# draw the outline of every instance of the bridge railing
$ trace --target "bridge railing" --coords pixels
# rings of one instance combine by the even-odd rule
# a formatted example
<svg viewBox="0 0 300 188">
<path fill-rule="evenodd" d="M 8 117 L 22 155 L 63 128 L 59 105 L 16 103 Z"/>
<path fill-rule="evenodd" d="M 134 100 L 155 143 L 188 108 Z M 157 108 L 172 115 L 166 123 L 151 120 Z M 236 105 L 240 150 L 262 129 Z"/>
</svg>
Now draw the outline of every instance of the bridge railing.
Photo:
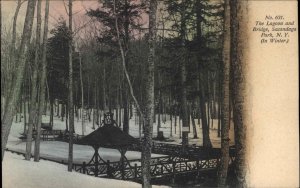
<svg viewBox="0 0 300 188">
<path fill-rule="evenodd" d="M 202 159 L 194 160 L 188 159 L 174 160 L 174 158 L 167 156 L 169 157 L 157 157 L 152 159 L 150 163 L 151 172 L 151 176 L 154 178 L 163 176 L 174 175 L 183 173 L 196 172 L 200 172 L 204 170 L 215 170 L 218 166 L 219 162 L 219 158 L 213 159 Z M 99 163 L 97 167 L 95 164 L 88 164 L 84 163 L 80 164 L 73 164 L 73 169 L 78 172 L 99 177 L 108 177 L 116 179 L 123 179 L 128 180 L 139 181 L 142 176 L 142 167 L 139 160 L 128 160 L 129 163 L 123 164 L 123 166 L 121 162 L 111 162 L 107 161 L 106 163 Z"/>
</svg>

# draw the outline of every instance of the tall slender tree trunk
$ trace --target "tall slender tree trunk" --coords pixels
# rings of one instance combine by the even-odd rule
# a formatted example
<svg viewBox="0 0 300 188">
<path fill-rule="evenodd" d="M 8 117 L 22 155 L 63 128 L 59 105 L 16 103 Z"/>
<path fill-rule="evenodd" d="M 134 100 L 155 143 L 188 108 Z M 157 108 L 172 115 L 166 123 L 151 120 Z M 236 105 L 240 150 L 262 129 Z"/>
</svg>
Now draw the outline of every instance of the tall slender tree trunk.
<svg viewBox="0 0 300 188">
<path fill-rule="evenodd" d="M 147 74 L 146 90 L 145 97 L 145 102 L 146 106 L 145 108 L 144 135 L 142 155 L 142 188 L 150 188 L 152 187 L 150 183 L 151 179 L 151 170 L 150 165 L 151 155 L 152 139 L 153 125 L 154 103 L 154 67 L 155 51 L 156 29 L 156 20 L 157 0 L 150 0 L 149 24 L 149 37 L 148 41 L 149 49 L 148 57 Z"/>
<path fill-rule="evenodd" d="M 188 145 L 189 122 L 188 110 L 187 101 L 186 79 L 187 70 L 186 69 L 186 52 L 185 47 L 186 27 L 186 17 L 185 13 L 186 9 L 185 7 L 186 5 L 186 1 L 184 0 L 182 1 L 181 20 L 181 27 L 180 31 L 181 45 L 180 69 L 181 93 L 181 107 L 182 127 L 182 146 L 184 147 Z"/>
<path fill-rule="evenodd" d="M 158 92 L 159 97 L 158 110 L 158 114 L 157 129 L 157 139 L 161 140 L 165 139 L 164 138 L 163 132 L 159 129 L 161 128 L 162 112 L 162 97 L 161 90 L 160 88 Z M 162 82 L 160 74 L 158 74 L 159 86 L 157 87 L 161 87 L 161 84 Z"/>
<path fill-rule="evenodd" d="M 22 111 L 24 111 L 23 116 L 24 114 L 24 134 L 26 134 L 26 128 L 27 130 L 26 126 L 27 127 L 26 125 L 27 121 L 27 117 L 26 114 L 27 116 L 26 105 L 26 100 L 25 91 L 25 87 L 23 83 L 23 103 L 24 107 L 23 105 L 24 110 Z"/>
<path fill-rule="evenodd" d="M 54 106 L 53 102 L 54 103 L 53 99 L 50 99 L 50 124 L 52 128 L 53 126 L 53 121 L 54 111 L 53 104 Z"/>
<path fill-rule="evenodd" d="M 229 107 L 230 103 L 230 89 L 229 85 L 230 81 L 230 60 L 231 62 L 230 55 L 230 9 L 229 0 L 225 0 L 224 9 L 224 19 L 223 50 L 223 72 L 222 77 L 223 83 L 222 92 L 221 90 L 223 100 L 222 101 L 222 115 L 221 142 L 221 156 L 219 169 L 218 174 L 218 186 L 223 188 L 226 184 L 227 176 L 229 161 L 229 133 L 230 115 L 230 111 Z"/>
<path fill-rule="evenodd" d="M 81 92 L 81 110 L 85 109 L 84 108 L 84 94 L 83 81 L 82 66 L 81 56 L 79 53 L 79 57 L 80 71 L 80 76 Z M 83 136 L 86 128 L 85 127 L 84 118 L 83 120 L 81 116 L 82 124 L 82 134 Z"/>
<path fill-rule="evenodd" d="M 248 92 L 246 92 L 246 79 L 247 73 L 246 66 L 248 51 L 248 42 L 247 33 L 248 29 L 247 25 L 248 21 L 248 0 L 241 1 L 233 0 L 230 5 L 231 11 L 231 22 L 232 36 L 231 34 L 232 53 L 233 79 L 232 77 L 233 85 L 233 108 L 234 116 L 233 116 L 235 131 L 235 140 L 236 152 L 235 167 L 235 171 L 237 178 L 237 187 L 247 187 L 247 181 L 246 177 L 247 171 L 247 153 L 248 147 L 247 143 L 248 139 L 247 130 L 247 125 L 250 121 L 248 116 L 251 112 L 247 111 L 247 107 L 246 105 L 249 99 Z"/>
<path fill-rule="evenodd" d="M 175 103 L 174 110 L 174 116 L 175 120 L 174 123 L 175 135 L 177 131 L 176 132 L 177 124 L 177 106 Z"/>
<path fill-rule="evenodd" d="M 129 122 L 128 111 L 129 111 L 128 107 L 128 103 L 129 99 L 127 94 L 127 90 L 129 90 L 131 96 L 139 112 L 143 118 L 144 120 L 144 116 L 139 104 L 134 94 L 133 89 L 129 75 L 126 66 L 127 68 L 128 61 L 128 57 L 124 51 L 124 49 L 120 38 L 120 34 L 118 22 L 118 19 L 116 15 L 116 4 L 115 0 L 114 1 L 114 6 L 115 24 L 115 28 L 116 30 L 118 43 L 121 55 L 123 71 L 127 81 L 128 89 L 127 87 L 122 91 L 125 91 L 126 97 L 124 100 L 126 104 L 125 106 L 124 104 L 124 119 L 123 132 L 125 128 L 125 132 L 129 133 Z M 129 15 L 128 11 L 129 7 L 129 1 L 125 0 L 125 21 L 124 25 L 125 35 L 125 46 L 126 50 L 128 50 L 129 38 Z M 128 123 L 127 124 L 127 125 L 124 124 Z"/>
<path fill-rule="evenodd" d="M 46 57 L 47 45 L 48 30 L 49 10 L 49 1 L 51 0 L 46 0 L 45 14 L 44 27 L 43 41 L 42 50 L 42 70 L 41 74 L 40 95 L 40 101 L 38 111 L 38 115 L 37 132 L 37 136 L 35 141 L 34 160 L 34 161 L 38 162 L 40 157 L 40 145 L 41 127 L 43 111 L 43 106 L 45 103 L 45 97 L 46 86 L 45 88 L 46 83 L 46 79 L 47 69 L 46 71 L 47 65 Z"/>
<path fill-rule="evenodd" d="M 5 150 L 12 123 L 14 115 L 16 111 L 16 106 L 20 95 L 20 91 L 24 75 L 25 66 L 26 58 L 26 47 L 28 47 L 30 41 L 32 30 L 33 21 L 36 2 L 36 0 L 28 0 L 27 10 L 24 25 L 22 39 L 18 54 L 17 63 L 16 75 L 12 86 L 10 97 L 6 100 L 8 100 L 3 117 L 3 119 L 1 122 L 2 126 L 1 127 L 1 133 L 2 159 L 3 160 Z"/>
<path fill-rule="evenodd" d="M 127 133 L 129 133 L 129 120 L 128 105 L 128 100 L 127 93 L 126 89 L 127 91 L 126 83 L 124 83 L 123 88 L 124 88 L 123 93 L 123 109 L 124 107 L 123 116 L 123 131 Z"/>
<path fill-rule="evenodd" d="M 126 82 L 126 74 L 124 70 L 125 79 L 122 81 L 124 82 L 123 87 L 123 93 L 122 91 L 123 99 L 123 106 L 124 110 L 123 117 L 123 131 L 127 133 L 129 133 L 129 119 L 128 100 L 128 88 L 129 84 L 127 83 Z M 125 39 L 124 41 L 125 45 L 124 45 L 126 49 L 129 45 L 129 24 L 130 24 L 128 8 L 129 8 L 129 4 L 128 0 L 125 0 L 124 17 L 124 27 Z M 124 61 L 125 65 L 123 66 L 125 70 L 128 65 L 129 61 L 129 59 L 127 54 L 128 53 L 124 54 Z M 127 48 L 126 50 L 128 50 Z"/>
<path fill-rule="evenodd" d="M 31 94 L 30 109 L 29 116 L 29 120 L 26 145 L 26 153 L 25 158 L 26 160 L 30 160 L 31 156 L 32 144 L 32 135 L 33 127 L 35 127 L 37 122 L 37 113 L 36 115 L 37 109 L 37 90 L 38 92 L 37 86 L 38 72 L 38 68 L 40 52 L 40 47 L 41 27 L 41 0 L 38 0 L 37 5 L 37 21 L 36 38 L 35 55 L 34 64 L 32 70 L 33 70 L 32 75 L 32 81 Z"/>
<path fill-rule="evenodd" d="M 61 116 L 61 121 L 63 122 L 64 121 L 64 117 L 66 112 L 65 111 L 65 105 L 66 104 L 62 103 Z"/>
<path fill-rule="evenodd" d="M 206 101 L 204 87 L 204 83 L 203 76 L 204 70 L 200 69 L 204 66 L 201 66 L 201 54 L 199 51 L 197 56 L 198 62 L 198 64 L 197 69 L 198 67 L 199 91 L 199 113 L 201 117 L 202 132 L 203 136 L 202 135 L 203 141 L 203 146 L 206 147 L 212 147 L 209 134 L 209 127 L 207 119 L 207 112 L 205 103 Z M 200 48 L 204 45 L 202 39 L 201 41 L 202 35 L 202 27 L 201 29 L 202 22 L 202 18 L 200 12 L 201 7 L 200 0 L 197 0 L 196 4 L 197 8 L 196 16 L 197 20 L 196 24 L 197 34 L 197 38 L 199 45 L 200 43 Z"/>
<path fill-rule="evenodd" d="M 56 107 L 56 114 L 58 115 L 56 115 L 59 119 L 59 117 L 60 107 L 59 109 L 60 105 L 59 100 Z"/>
<path fill-rule="evenodd" d="M 73 160 L 73 143 L 74 125 L 74 115 L 73 96 L 73 70 L 72 51 L 72 40 L 73 36 L 72 29 L 72 12 L 73 0 L 69 0 L 69 30 L 71 34 L 71 37 L 69 41 L 69 106 L 69 146 L 68 165 L 68 171 L 72 172 Z"/>
<path fill-rule="evenodd" d="M 198 138 L 197 129 L 196 128 L 195 117 L 194 113 L 195 114 L 194 112 L 195 106 L 193 101 L 190 109 L 190 113 L 192 124 L 193 129 L 194 139 Z"/>
<path fill-rule="evenodd" d="M 13 19 L 13 23 L 12 28 L 13 26 L 12 33 L 12 40 L 9 53 L 10 53 L 9 56 L 8 73 L 8 83 L 6 84 L 7 88 L 6 86 L 7 91 L 6 92 L 5 99 L 7 99 L 9 97 L 10 91 L 12 88 L 12 82 L 14 77 L 14 73 L 13 71 L 16 65 L 14 64 L 16 63 L 15 61 L 17 56 L 16 49 L 16 36 L 17 24 L 17 20 L 19 12 L 20 9 L 22 4 L 21 0 L 18 0 L 16 10 Z M 4 107 L 5 109 L 5 106 Z"/>
<path fill-rule="evenodd" d="M 205 103 L 205 95 L 204 88 L 202 84 L 202 74 L 200 73 L 199 72 L 200 76 L 200 99 L 201 117 L 202 128 L 203 138 L 203 147 L 211 148 L 212 146 L 209 133 L 209 127 L 207 119 L 207 111 Z"/>
<path fill-rule="evenodd" d="M 103 68 L 102 79 L 102 85 L 103 83 L 102 87 L 103 95 L 102 101 L 103 105 L 103 110 L 105 113 L 107 109 L 106 96 L 106 70 L 105 61 L 103 61 L 103 65 L 102 70 Z"/>
<path fill-rule="evenodd" d="M 218 71 L 218 91 L 219 89 L 218 96 L 218 109 L 217 107 L 218 111 L 218 125 L 217 132 L 218 130 L 217 136 L 220 137 L 221 137 L 221 118 L 222 120 L 221 113 L 222 113 L 221 110 L 221 104 L 222 96 L 220 91 L 222 90 L 222 71 L 220 70 L 221 68 L 221 64 Z M 229 90 L 231 91 L 231 87 Z M 231 76 L 231 73 L 230 74 Z"/>
</svg>

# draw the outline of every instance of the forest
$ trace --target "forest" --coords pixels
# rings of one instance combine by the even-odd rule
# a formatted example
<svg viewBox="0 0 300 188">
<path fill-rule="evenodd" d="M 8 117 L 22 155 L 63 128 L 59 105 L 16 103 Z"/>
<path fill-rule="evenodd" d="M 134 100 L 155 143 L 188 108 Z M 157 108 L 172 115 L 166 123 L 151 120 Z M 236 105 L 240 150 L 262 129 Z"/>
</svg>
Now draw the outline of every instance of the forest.
<svg viewBox="0 0 300 188">
<path fill-rule="evenodd" d="M 33 157 L 37 163 L 43 155 L 43 145 L 51 141 L 44 139 L 53 136 L 54 141 L 68 144 L 65 151 L 68 171 L 76 171 L 76 153 L 81 152 L 74 147 L 87 137 L 105 126 L 106 118 L 110 114 L 117 127 L 126 135 L 134 137 L 139 144 L 135 147 L 126 146 L 127 150 L 139 152 L 141 176 L 135 181 L 142 184 L 142 188 L 149 188 L 154 185 L 153 162 L 153 153 L 179 157 L 180 160 L 197 161 L 197 175 L 207 177 L 204 186 L 227 187 L 225 186 L 246 187 L 246 138 L 244 98 L 245 86 L 244 82 L 247 39 L 243 38 L 244 28 L 247 12 L 247 2 L 234 0 L 107 0 L 93 1 L 93 6 L 85 7 L 80 0 L 62 0 L 63 10 L 67 16 L 61 16 L 51 23 L 51 0 L 15 0 L 15 8 L 12 20 L 5 20 L 1 12 L 1 124 L 2 162 L 11 143 L 12 132 L 18 127 L 17 140 L 21 142 L 25 159 L 29 161 Z M 205 160 L 202 154 L 216 160 L 216 166 L 212 174 L 204 175 L 198 166 L 199 160 Z M 122 166 L 121 171 L 125 180 L 124 159 L 131 158 L 120 149 Z M 78 16 L 73 7 L 81 4 L 83 16 Z M 23 17 L 19 13 L 22 8 L 26 10 L 22 25 L 17 21 Z M 189 152 L 197 154 L 198 158 L 188 159 Z M 167 167 L 160 162 L 162 173 L 168 172 Z M 164 182 L 160 184 L 171 186 L 174 184 Z M 174 149 L 166 151 L 174 144 Z M 94 163 L 98 165 L 98 157 Z M 219 154 L 213 155 L 214 151 Z"/>
</svg>

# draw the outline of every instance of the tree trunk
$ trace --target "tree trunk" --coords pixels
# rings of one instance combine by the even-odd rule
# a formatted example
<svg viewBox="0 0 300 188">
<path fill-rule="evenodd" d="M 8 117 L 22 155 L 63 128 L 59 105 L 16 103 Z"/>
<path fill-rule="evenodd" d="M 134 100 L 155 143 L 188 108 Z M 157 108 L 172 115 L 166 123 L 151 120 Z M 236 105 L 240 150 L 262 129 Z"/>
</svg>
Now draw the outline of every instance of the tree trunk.
<svg viewBox="0 0 300 188">
<path fill-rule="evenodd" d="M 175 120 L 174 123 L 175 135 L 177 131 L 176 132 L 177 124 L 177 104 L 174 108 L 174 116 Z"/>
<path fill-rule="evenodd" d="M 38 162 L 40 157 L 40 145 L 41 127 L 43 111 L 43 106 L 45 102 L 45 91 L 46 89 L 45 85 L 46 81 L 47 63 L 46 59 L 47 45 L 48 29 L 49 9 L 49 1 L 51 0 L 46 0 L 45 14 L 44 31 L 43 37 L 42 56 L 42 70 L 41 74 L 40 95 L 40 101 L 38 110 L 38 114 L 37 133 L 37 137 L 35 141 L 34 160 L 34 161 Z"/>
<path fill-rule="evenodd" d="M 103 97 L 102 100 L 103 106 L 103 110 L 105 113 L 107 109 L 106 96 L 106 70 L 105 61 L 103 61 L 103 65 L 102 70 L 103 68 L 102 81 L 102 85 L 103 83 L 102 88 L 103 94 L 102 92 Z"/>
<path fill-rule="evenodd" d="M 34 64 L 32 70 L 33 70 L 32 77 L 31 97 L 30 105 L 29 120 L 26 145 L 26 153 L 25 158 L 26 160 L 30 160 L 31 156 L 32 144 L 32 135 L 33 127 L 35 127 L 37 122 L 37 113 L 36 115 L 37 109 L 37 90 L 38 68 L 38 64 L 40 52 L 40 47 L 41 27 L 41 0 L 38 0 L 37 7 L 37 21 L 36 38 L 35 55 Z"/>
<path fill-rule="evenodd" d="M 127 133 L 129 133 L 129 120 L 128 101 L 128 88 L 129 82 L 127 86 L 125 79 L 124 78 L 123 91 L 123 105 L 124 109 L 123 118 L 123 131 Z M 129 18 L 128 9 L 129 5 L 128 0 L 125 0 L 124 23 L 124 29 L 125 37 L 124 41 L 126 50 L 128 50 L 129 42 L 129 26 L 130 22 Z M 121 54 L 123 58 L 123 69 L 126 70 L 127 65 L 128 67 L 128 60 L 129 62 L 128 55 L 127 55 L 121 52 Z M 121 42 L 119 39 L 119 43 L 120 51 L 123 51 L 123 49 L 120 42 Z M 126 73 L 124 70 L 124 74 L 126 78 Z M 118 29 L 118 27 L 116 24 L 116 29 Z"/>
<path fill-rule="evenodd" d="M 115 27 L 117 35 L 117 39 L 121 55 L 123 71 L 127 81 L 128 87 L 129 88 L 125 87 L 126 88 L 122 91 L 125 91 L 126 97 L 124 100 L 124 120 L 123 131 L 125 128 L 125 132 L 129 133 L 129 129 L 128 108 L 128 102 L 129 100 L 127 94 L 127 90 L 129 90 L 131 96 L 139 112 L 143 118 L 144 118 L 143 114 L 136 98 L 134 94 L 133 89 L 129 75 L 126 66 L 127 68 L 128 61 L 128 57 L 124 51 L 120 37 L 120 34 L 118 22 L 118 18 L 116 17 L 115 18 Z M 127 11 L 128 11 L 129 4 L 127 0 L 125 0 L 125 21 L 124 25 L 125 35 L 125 46 L 126 50 L 128 50 L 129 38 L 129 15 Z M 116 15 L 116 7 L 115 0 L 114 1 L 114 14 Z"/>
<path fill-rule="evenodd" d="M 10 49 L 9 53 L 9 60 L 10 58 L 9 65 L 8 70 L 7 70 L 9 74 L 8 75 L 7 89 L 5 97 L 5 99 L 8 99 L 10 92 L 12 88 L 12 83 L 14 76 L 14 72 L 13 72 L 16 65 L 15 62 L 17 56 L 16 49 L 16 36 L 17 24 L 17 20 L 19 12 L 20 9 L 22 4 L 21 0 L 18 0 L 16 9 L 13 20 L 12 40 Z M 4 108 L 5 110 L 5 105 Z"/>
<path fill-rule="evenodd" d="M 73 162 L 73 143 L 74 125 L 74 115 L 73 96 L 73 71 L 72 52 L 72 40 L 73 36 L 72 29 L 72 10 L 73 0 L 69 0 L 69 30 L 72 35 L 69 41 L 69 146 L 68 165 L 68 171 L 72 172 Z"/>
<path fill-rule="evenodd" d="M 193 101 L 191 108 L 190 109 L 190 114 L 192 122 L 193 129 L 194 139 L 198 138 L 196 126 L 195 119 L 194 110 L 195 106 Z"/>
<path fill-rule="evenodd" d="M 221 105 L 221 99 L 222 101 L 221 97 L 222 97 L 219 91 L 218 102 L 218 130 L 217 128 L 218 133 L 217 136 L 220 137 L 221 137 L 221 124 L 222 114 L 221 116 L 222 112 Z M 218 80 L 220 80 L 219 83 L 220 81 L 219 86 L 219 90 L 220 92 L 222 88 L 221 83 L 221 79 Z M 219 75 L 221 75 L 220 73 Z"/>
<path fill-rule="evenodd" d="M 187 1 L 183 0 L 182 3 L 183 4 L 181 12 L 181 26 L 180 30 L 181 46 L 180 68 L 181 94 L 181 107 L 182 127 L 182 146 L 184 147 L 188 145 L 189 122 L 188 112 L 187 99 L 186 79 L 187 70 L 186 69 L 186 52 L 185 47 L 186 27 L 186 18 L 185 7 L 186 2 Z"/>
<path fill-rule="evenodd" d="M 59 118 L 60 107 L 59 109 L 60 104 L 58 100 L 57 109 L 56 111 L 57 115 L 55 115 Z"/>
<path fill-rule="evenodd" d="M 248 117 L 251 112 L 247 111 L 246 104 L 248 97 L 248 92 L 246 92 L 246 79 L 247 73 L 246 66 L 248 51 L 248 40 L 247 36 L 248 26 L 247 28 L 248 17 L 247 13 L 248 7 L 248 0 L 242 1 L 233 0 L 230 5 L 231 11 L 231 22 L 232 36 L 231 34 L 232 53 L 233 79 L 233 106 L 234 118 L 233 116 L 235 131 L 235 140 L 236 152 L 235 167 L 235 171 L 237 178 L 237 187 L 247 187 L 247 181 L 246 177 L 247 167 L 247 149 L 248 151 L 247 142 L 248 137 L 247 132 L 247 125 L 249 121 Z"/>
<path fill-rule="evenodd" d="M 206 113 L 207 113 L 205 102 L 205 94 L 204 89 L 202 84 L 201 73 L 199 73 L 200 75 L 200 87 L 199 85 L 200 91 L 200 99 L 201 117 L 202 126 L 203 140 L 203 147 L 211 148 L 212 146 L 210 139 L 209 132 L 209 126 L 207 121 L 207 117 Z"/>
<path fill-rule="evenodd" d="M 230 90 L 229 86 L 230 80 L 230 9 L 229 0 L 225 0 L 224 9 L 224 19 L 223 50 L 223 75 L 222 73 L 223 86 L 221 91 L 223 100 L 222 101 L 222 125 L 221 132 L 222 130 L 221 139 L 221 156 L 219 169 L 218 174 L 218 186 L 223 188 L 226 184 L 227 176 L 229 161 L 229 135 L 230 113 L 229 109 L 230 99 Z"/>
<path fill-rule="evenodd" d="M 164 139 L 164 136 L 162 131 L 160 131 L 161 126 L 162 114 L 162 99 L 161 90 L 160 88 L 158 92 L 159 97 L 158 110 L 158 114 L 157 129 L 157 139 L 162 140 Z M 162 80 L 161 79 L 160 74 L 158 74 L 159 86 L 157 87 L 161 87 Z"/>
<path fill-rule="evenodd" d="M 10 97 L 6 100 L 8 100 L 3 117 L 1 129 L 1 133 L 2 137 L 1 136 L 2 154 L 2 161 L 3 159 L 5 150 L 12 123 L 14 115 L 16 111 L 16 106 L 20 95 L 20 91 L 24 75 L 25 66 L 26 58 L 26 48 L 29 44 L 31 36 L 33 22 L 36 0 L 28 0 L 27 10 L 24 25 L 22 39 L 18 54 L 17 65 L 15 80 L 12 87 Z"/>
<path fill-rule="evenodd" d="M 66 112 L 65 111 L 65 105 L 66 104 L 62 103 L 61 116 L 61 121 L 63 122 L 64 121 L 64 117 Z"/>
<path fill-rule="evenodd" d="M 170 104 L 170 113 L 169 111 L 170 117 L 170 137 L 174 136 L 173 135 L 173 118 L 172 114 L 173 116 L 171 108 L 171 102 Z"/>
<path fill-rule="evenodd" d="M 150 165 L 151 157 L 152 137 L 153 125 L 154 103 L 154 65 L 155 54 L 156 24 L 156 18 L 157 0 L 150 0 L 149 24 L 149 37 L 148 41 L 149 49 L 148 57 L 147 74 L 145 101 L 146 106 L 145 108 L 144 135 L 142 155 L 142 188 L 150 188 L 152 187 L 150 183 L 151 179 L 151 170 Z"/>
<path fill-rule="evenodd" d="M 50 99 L 50 124 L 52 128 L 53 126 L 53 121 L 54 111 L 53 104 L 54 106 L 53 102 L 54 104 L 53 99 Z"/>
<path fill-rule="evenodd" d="M 65 118 L 66 122 L 65 120 L 66 129 L 65 129 L 67 133 L 69 130 L 69 125 L 68 127 L 69 121 L 69 106 L 68 101 L 65 105 L 65 113 L 66 111 L 65 115 L 66 117 Z"/>
<path fill-rule="evenodd" d="M 26 126 L 27 128 L 26 124 L 27 122 L 27 118 L 26 113 L 27 115 L 26 107 L 26 103 L 25 90 L 24 92 L 25 87 L 23 84 L 23 101 L 24 99 L 23 103 L 24 107 L 23 106 L 24 110 L 23 109 L 24 113 L 24 134 L 26 134 L 26 128 L 27 130 Z"/>
<path fill-rule="evenodd" d="M 124 110 L 123 115 L 123 131 L 127 133 L 129 133 L 129 120 L 128 107 L 128 103 L 127 99 L 128 101 L 127 93 L 126 91 L 123 91 L 123 106 Z M 125 90 L 126 90 L 125 87 L 126 88 L 124 83 L 124 89 Z"/>
</svg>

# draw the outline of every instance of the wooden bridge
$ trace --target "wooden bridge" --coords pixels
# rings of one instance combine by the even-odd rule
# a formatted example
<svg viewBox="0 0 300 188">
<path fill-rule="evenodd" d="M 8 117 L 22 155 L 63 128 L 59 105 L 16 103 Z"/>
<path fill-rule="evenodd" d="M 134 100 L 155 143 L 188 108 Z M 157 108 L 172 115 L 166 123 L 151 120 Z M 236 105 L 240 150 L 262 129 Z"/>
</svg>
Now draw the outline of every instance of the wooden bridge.
<svg viewBox="0 0 300 188">
<path fill-rule="evenodd" d="M 162 143 L 153 142 L 152 147 L 152 152 L 158 154 L 163 154 L 168 156 L 152 158 L 150 162 L 151 174 L 152 180 L 167 179 L 175 179 L 175 177 L 183 175 L 192 175 L 201 176 L 210 173 L 216 174 L 220 159 L 221 153 L 220 148 L 212 148 L 208 149 L 200 146 L 187 146 L 183 149 L 182 145 Z M 84 163 L 80 164 L 74 164 L 73 169 L 78 172 L 98 177 L 103 177 L 133 181 L 137 182 L 141 182 L 142 173 L 141 160 L 137 159 L 138 160 L 126 160 L 126 163 L 121 161 L 117 162 L 112 162 L 108 161 L 97 164 L 93 163 L 89 164 Z M 234 147 L 230 147 L 230 159 L 229 166 L 235 161 L 235 152 Z M 133 151 L 141 151 L 141 144 L 133 145 L 126 149 Z"/>
<path fill-rule="evenodd" d="M 174 179 L 178 176 L 185 174 L 189 174 L 202 175 L 208 173 L 215 173 L 218 167 L 219 159 L 198 159 L 194 160 L 177 157 L 166 156 L 164 157 L 160 157 L 152 158 L 150 163 L 151 173 L 152 180 L 161 179 Z M 105 163 L 100 163 L 96 168 L 95 164 L 91 164 L 93 165 L 82 163 L 84 164 L 73 164 L 73 169 L 77 172 L 98 177 L 104 177 L 116 179 L 133 181 L 137 182 L 141 182 L 142 173 L 141 160 L 128 160 L 128 164 L 124 165 L 120 162 L 112 162 L 108 161 Z M 230 163 L 231 165 L 234 159 L 231 157 Z M 97 168 L 99 170 L 94 170 Z"/>
<path fill-rule="evenodd" d="M 152 180 L 153 182 L 162 180 L 173 181 L 178 177 L 183 176 L 191 176 L 195 177 L 204 176 L 208 174 L 216 175 L 216 174 L 220 159 L 220 149 L 205 150 L 200 147 L 196 147 L 192 146 L 188 147 L 185 153 L 177 152 L 173 151 L 178 149 L 183 146 L 170 144 L 156 143 L 152 146 L 154 151 L 158 150 L 162 153 L 172 153 L 172 155 L 152 158 L 150 162 L 151 174 Z M 126 160 L 126 164 L 122 161 L 112 162 L 108 161 L 100 163 L 95 163 L 87 164 L 84 162 L 80 164 L 73 163 L 73 169 L 77 172 L 97 177 L 111 178 L 116 179 L 132 181 L 137 182 L 141 182 L 142 172 L 141 159 L 137 159 L 135 160 Z M 229 165 L 232 165 L 235 159 L 233 148 L 230 149 L 230 160 Z M 41 159 L 57 162 L 61 164 L 67 165 L 67 161 L 57 161 L 41 157 Z M 23 153 L 6 149 L 9 151 L 23 155 Z M 184 157 L 190 154 L 190 157 Z"/>
</svg>

